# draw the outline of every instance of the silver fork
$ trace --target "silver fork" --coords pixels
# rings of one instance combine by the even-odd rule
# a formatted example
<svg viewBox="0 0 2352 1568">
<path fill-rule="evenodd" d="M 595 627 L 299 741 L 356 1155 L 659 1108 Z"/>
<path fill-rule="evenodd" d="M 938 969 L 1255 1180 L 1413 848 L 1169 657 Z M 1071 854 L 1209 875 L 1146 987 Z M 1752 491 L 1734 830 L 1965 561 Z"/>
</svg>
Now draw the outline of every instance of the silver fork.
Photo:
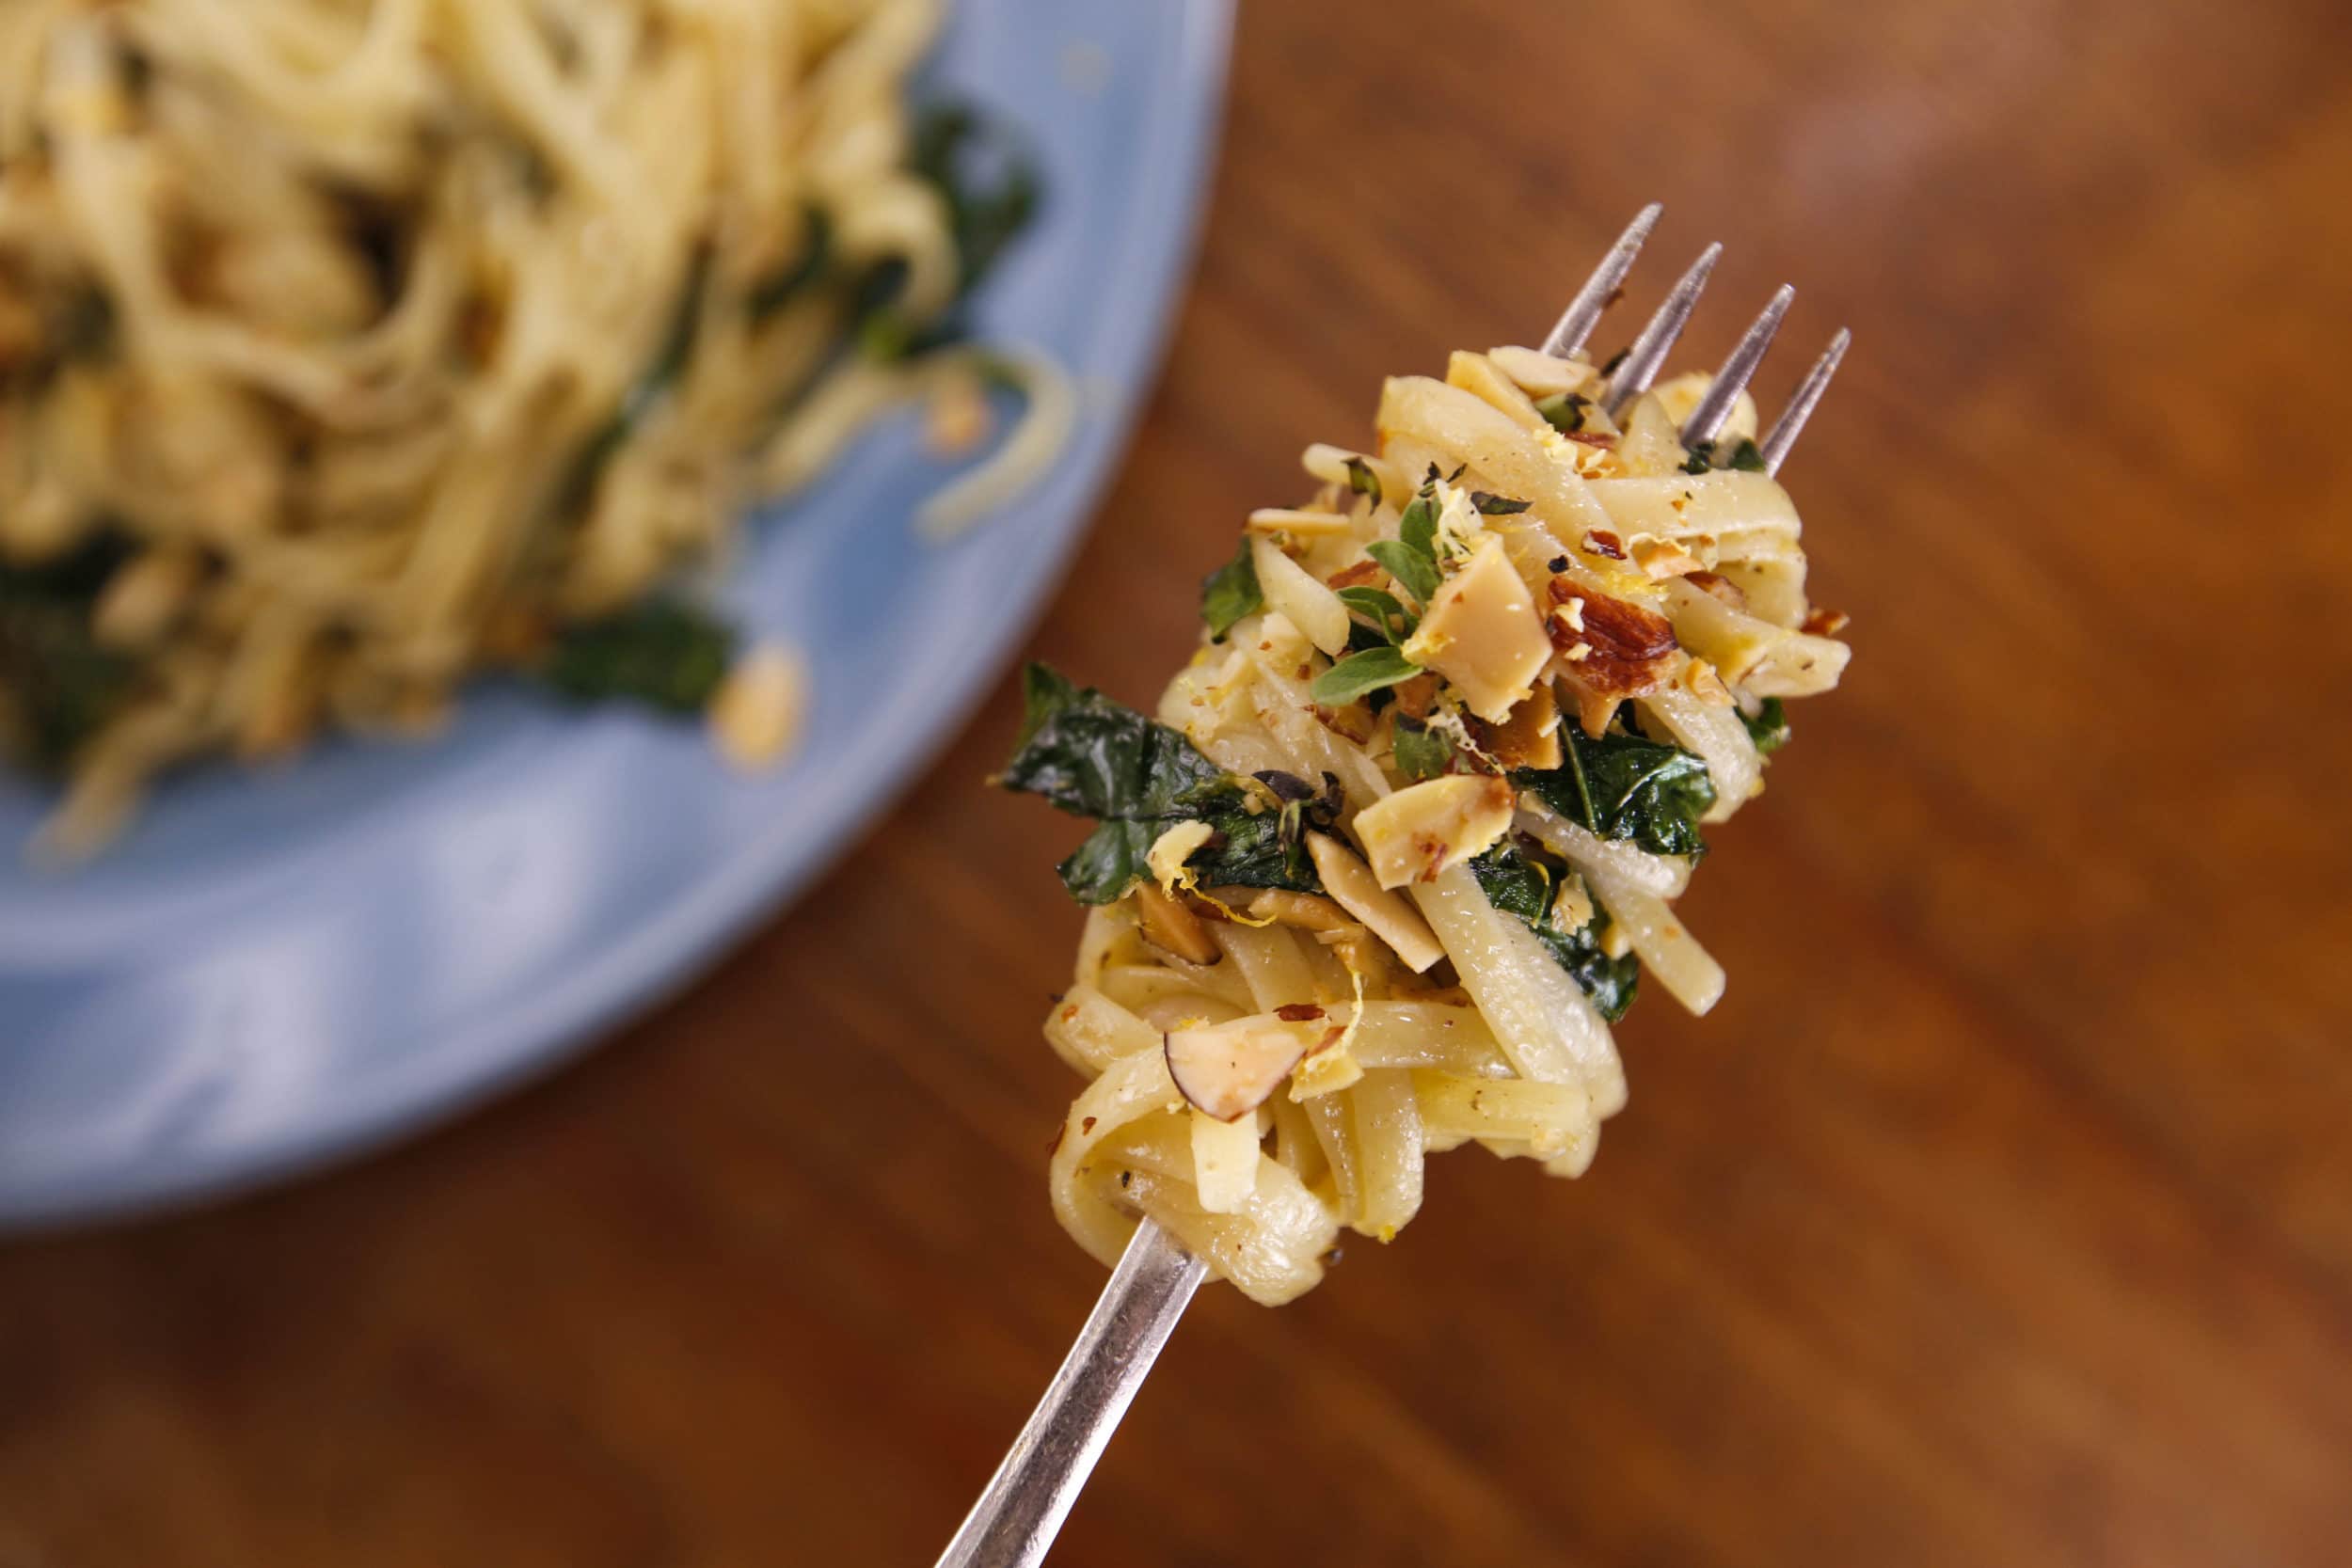
<svg viewBox="0 0 2352 1568">
<path fill-rule="evenodd" d="M 1033 1568 L 1042 1560 L 1073 1503 L 1206 1273 L 1205 1265 L 1149 1217 L 1142 1220 L 1076 1340 L 1025 1425 L 939 1560 L 939 1568 Z M 1613 418 L 1648 388 L 1692 315 L 1723 247 L 1713 243 L 1686 272 L 1612 369 L 1600 403 Z M 1663 209 L 1655 202 L 1637 214 L 1565 310 L 1542 347 L 1563 357 L 1581 349 L 1616 295 Z M 1691 448 L 1713 441 L 1772 343 L 1794 293 L 1784 284 L 1728 355 L 1713 384 L 1680 428 L 1682 441 Z M 1777 420 L 1757 443 L 1765 472 L 1776 473 L 1826 389 L 1851 341 L 1841 327 L 1802 382 Z"/>
</svg>

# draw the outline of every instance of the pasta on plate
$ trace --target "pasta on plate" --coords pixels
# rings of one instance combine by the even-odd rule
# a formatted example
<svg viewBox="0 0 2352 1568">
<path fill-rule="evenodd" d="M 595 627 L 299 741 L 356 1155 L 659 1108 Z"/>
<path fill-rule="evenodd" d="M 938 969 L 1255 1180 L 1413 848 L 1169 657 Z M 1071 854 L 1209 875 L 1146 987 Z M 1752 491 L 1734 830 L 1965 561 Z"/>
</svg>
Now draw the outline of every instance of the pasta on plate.
<svg viewBox="0 0 2352 1568">
<path fill-rule="evenodd" d="M 1279 1305 L 1313 1287 L 1342 1229 L 1390 1240 L 1420 1209 L 1424 1155 L 1468 1143 L 1580 1176 L 1628 1090 L 1611 1031 L 1645 980 L 1702 1014 L 1722 995 L 1724 974 L 1673 911 L 1705 846 L 1700 833 L 1762 790 L 1766 759 L 1788 736 L 1784 701 L 1830 689 L 1847 663 L 1842 617 L 1808 605 L 1798 514 L 1756 455 L 1755 406 L 1743 393 L 1721 438 L 1690 451 L 1677 433 L 1708 379 L 1687 375 L 1638 399 L 1620 426 L 1602 410 L 1596 367 L 1518 347 L 1454 355 L 1444 379 L 1392 378 L 1380 398 L 1375 453 L 1311 446 L 1303 464 L 1321 487 L 1304 507 L 1253 512 L 1232 559 L 1203 585 L 1203 643 L 1149 717 L 1033 666 L 1025 732 L 1001 781 L 1099 824 L 1058 872 L 1088 911 L 1073 982 L 1046 1022 L 1046 1039 L 1089 1083 L 1071 1108 L 1051 1156 L 1051 1199 L 1064 1227 L 1106 1264 L 1147 1214 L 1254 1300 Z"/>
<path fill-rule="evenodd" d="M 732 635 L 674 586 L 682 568 L 723 556 L 743 503 L 803 484 L 879 410 L 914 394 L 934 399 L 934 436 L 968 447 L 983 433 L 987 386 L 1009 380 L 1031 398 L 1022 429 L 926 515 L 941 530 L 993 503 L 1051 451 L 1071 411 L 1058 377 L 1034 356 L 958 348 L 959 304 L 1028 214 L 1036 193 L 1017 146 L 966 109 L 909 107 L 908 83 L 940 20 L 932 0 L 11 0 L 0 8 L 0 741 L 68 784 L 51 838 L 68 851 L 103 841 L 156 771 L 203 755 L 279 756 L 324 728 L 398 732 L 431 727 L 464 677 L 484 667 L 525 672 L 575 697 L 624 696 L 682 712 L 716 707 L 730 751 L 756 762 L 787 742 L 798 677 L 771 652 L 723 694 Z"/>
</svg>

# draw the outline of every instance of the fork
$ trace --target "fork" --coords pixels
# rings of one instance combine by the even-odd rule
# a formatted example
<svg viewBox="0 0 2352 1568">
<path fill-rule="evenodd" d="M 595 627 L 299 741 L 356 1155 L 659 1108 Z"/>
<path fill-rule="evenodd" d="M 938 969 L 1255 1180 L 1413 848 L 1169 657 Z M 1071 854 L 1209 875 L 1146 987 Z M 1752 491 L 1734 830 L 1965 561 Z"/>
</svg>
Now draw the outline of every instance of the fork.
<svg viewBox="0 0 2352 1568">
<path fill-rule="evenodd" d="M 1085 1325 L 1028 1420 L 937 1563 L 939 1568 L 1033 1568 L 1041 1562 L 1068 1512 L 1206 1273 L 1205 1264 L 1148 1216 L 1142 1219 Z M 1693 311 L 1723 248 L 1719 243 L 1707 245 L 1622 355 L 1612 361 L 1600 403 L 1613 419 L 1648 388 Z M 1736 344 L 1678 432 L 1686 448 L 1714 441 L 1772 343 L 1793 297 L 1793 288 L 1783 284 Z M 1654 202 L 1638 213 L 1565 309 L 1542 345 L 1545 353 L 1565 358 L 1581 349 L 1620 291 L 1663 208 Z M 1851 334 L 1840 327 L 1757 446 L 1766 474 L 1776 474 L 1824 393 L 1850 343 Z"/>
</svg>

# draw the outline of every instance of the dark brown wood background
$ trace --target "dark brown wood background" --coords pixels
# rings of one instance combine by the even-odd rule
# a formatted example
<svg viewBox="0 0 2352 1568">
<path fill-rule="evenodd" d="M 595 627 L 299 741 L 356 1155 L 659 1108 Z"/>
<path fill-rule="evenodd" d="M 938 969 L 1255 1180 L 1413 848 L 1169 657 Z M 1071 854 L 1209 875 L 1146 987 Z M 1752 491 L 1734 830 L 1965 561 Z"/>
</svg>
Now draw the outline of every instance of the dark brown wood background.
<svg viewBox="0 0 2352 1568">
<path fill-rule="evenodd" d="M 1212 1290 L 1194 1311 L 1071 1523 L 1065 1563 L 2326 1564 L 2352 1555 L 2352 49 L 2344 0 L 1694 4 L 1587 8 L 1518 0 L 1257 0 L 1241 19 L 1226 147 L 1198 282 L 1137 445 L 1035 651 L 1140 701 L 1193 638 L 1188 589 L 1249 505 L 1299 496 L 1298 447 L 1364 436 L 1379 375 L 1533 332 L 1641 200 L 1670 205 L 1636 308 L 1706 239 L 1730 243 L 1693 346 L 1709 356 L 1783 277 L 1802 287 L 1772 396 L 1841 322 L 1858 347 L 1787 477 L 1806 513 L 1820 600 L 1851 610 L 1858 657 L 1844 691 L 1804 707 L 1767 799 L 1723 833 L 1685 909 L 1734 978 L 1704 1023 L 1653 996 L 1622 1030 L 1634 1097 L 1580 1184 L 1469 1152 L 1438 1161 L 1423 1216 L 1395 1246 L 1356 1243 L 1322 1291 L 1278 1313 Z M 822 887 L 695 988 L 556 1081 L 359 1169 L 199 1215 L 0 1248 L 0 1563 L 9 1568 L 928 1563 L 1044 1381 L 1101 1280 L 1046 1212 L 1042 1148 L 1073 1085 L 1036 1037 L 1078 923 L 1047 869 L 1076 831 L 1039 804 L 981 790 L 1014 720 L 1005 683 L 930 776 Z M 938 962 L 911 982 L 897 958 L 913 931 Z"/>
</svg>

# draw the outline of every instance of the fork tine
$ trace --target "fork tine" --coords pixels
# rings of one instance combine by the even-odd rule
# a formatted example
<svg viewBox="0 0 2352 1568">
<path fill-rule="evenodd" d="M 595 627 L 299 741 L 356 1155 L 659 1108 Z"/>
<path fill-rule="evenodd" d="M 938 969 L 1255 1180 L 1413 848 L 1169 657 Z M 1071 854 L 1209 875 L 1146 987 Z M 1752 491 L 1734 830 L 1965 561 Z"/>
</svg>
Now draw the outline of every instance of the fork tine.
<svg viewBox="0 0 2352 1568">
<path fill-rule="evenodd" d="M 1616 241 L 1558 320 L 1541 348 L 1546 355 L 1565 358 L 1581 347 L 1625 279 L 1662 212 L 1662 203 L 1653 202 L 1643 208 Z"/>
<path fill-rule="evenodd" d="M 1801 384 L 1785 410 L 1758 445 L 1767 474 L 1776 474 L 1817 404 L 1823 395 L 1851 342 L 1851 331 L 1841 327 Z"/>
<path fill-rule="evenodd" d="M 1679 434 L 1684 446 L 1692 448 L 1713 439 L 1767 353 L 1793 298 L 1793 286 L 1783 284 L 1727 357 Z"/>
<path fill-rule="evenodd" d="M 1613 420 L 1620 415 L 1627 404 L 1647 388 L 1691 316 L 1723 248 L 1720 243 L 1710 244 L 1680 279 L 1629 347 L 1609 385 L 1604 407 Z"/>
</svg>

